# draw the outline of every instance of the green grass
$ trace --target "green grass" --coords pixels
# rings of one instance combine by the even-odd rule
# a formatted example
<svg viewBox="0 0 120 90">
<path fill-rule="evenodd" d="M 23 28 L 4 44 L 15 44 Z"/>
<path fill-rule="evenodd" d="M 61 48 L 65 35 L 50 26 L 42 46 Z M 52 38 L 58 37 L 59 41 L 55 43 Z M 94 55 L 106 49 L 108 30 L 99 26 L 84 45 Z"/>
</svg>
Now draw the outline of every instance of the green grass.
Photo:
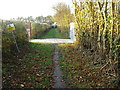
<svg viewBox="0 0 120 90">
<path fill-rule="evenodd" d="M 51 29 L 47 34 L 42 37 L 43 39 L 50 38 L 65 38 L 59 33 L 58 29 Z"/>
<path fill-rule="evenodd" d="M 41 44 L 31 43 L 31 45 L 35 50 L 35 52 L 30 53 L 27 55 L 25 55 L 27 56 L 23 59 L 26 60 L 25 64 L 27 68 L 27 69 L 31 69 L 30 71 L 31 73 L 34 72 L 32 76 L 33 77 L 32 80 L 34 84 L 33 86 L 35 87 L 42 88 L 46 87 L 47 88 L 48 86 L 49 88 L 52 80 L 52 59 L 54 47 L 52 44 Z"/>
<path fill-rule="evenodd" d="M 51 87 L 52 79 L 52 60 L 54 49 L 54 45 L 52 44 L 44 44 L 44 43 L 42 44 L 30 43 L 30 47 L 31 51 L 25 55 L 23 59 L 20 61 L 20 65 L 11 64 L 5 65 L 4 63 L 4 76 L 6 76 L 6 84 L 8 79 L 11 83 L 6 87 L 10 87 L 14 88 L 12 87 L 18 88 L 25 87 L 29 88 L 33 87 L 38 88 L 49 88 Z M 10 66 L 14 65 L 12 70 L 10 71 L 7 70 L 7 66 L 9 65 Z M 7 76 L 9 75 L 12 74 L 12 78 L 11 79 Z M 17 59 L 16 62 L 19 62 Z M 7 71 L 9 72 L 6 72 Z"/>
</svg>

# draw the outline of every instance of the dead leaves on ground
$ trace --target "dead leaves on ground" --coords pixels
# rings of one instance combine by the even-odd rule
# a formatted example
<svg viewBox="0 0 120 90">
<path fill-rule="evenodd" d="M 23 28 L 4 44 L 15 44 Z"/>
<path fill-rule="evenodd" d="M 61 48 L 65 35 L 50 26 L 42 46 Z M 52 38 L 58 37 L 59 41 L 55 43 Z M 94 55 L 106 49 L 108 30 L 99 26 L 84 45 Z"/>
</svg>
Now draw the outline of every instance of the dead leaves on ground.
<svg viewBox="0 0 120 90">
<path fill-rule="evenodd" d="M 88 52 L 86 54 L 86 51 L 82 51 L 82 52 L 78 50 L 75 49 L 73 45 L 67 44 L 69 45 L 59 45 L 60 56 L 61 62 L 61 67 L 64 73 L 63 79 L 64 77 L 67 81 L 67 83 L 71 86 L 69 87 L 80 88 L 99 88 L 97 87 L 102 88 L 107 88 L 111 87 L 113 88 L 112 84 L 109 82 L 113 80 L 113 78 L 109 78 L 108 75 L 105 75 L 105 72 L 100 72 L 100 68 L 101 68 L 99 64 L 95 64 L 96 59 L 95 61 L 94 58 L 92 61 L 93 55 Z"/>
<path fill-rule="evenodd" d="M 33 87 L 38 88 L 44 88 L 53 87 L 51 86 L 52 80 L 52 54 L 54 50 L 54 46 L 53 45 L 45 44 L 32 44 L 31 49 L 30 47 L 31 51 L 31 52 L 26 54 L 22 60 L 21 58 L 21 61 L 14 60 L 14 62 L 16 62 L 16 64 L 13 63 L 7 65 L 5 62 L 4 67 L 5 68 L 7 69 L 4 71 L 8 70 L 11 65 L 13 65 L 13 69 L 11 72 L 11 68 L 8 72 L 3 73 L 3 81 L 5 81 L 5 83 L 3 83 L 3 87 L 16 88 L 35 88 Z M 9 73 L 11 77 L 11 78 L 8 77 Z M 21 64 L 17 64 L 19 61 L 20 63 Z M 45 49 L 50 49 L 48 50 Z M 7 82 L 10 81 L 9 83 Z"/>
</svg>

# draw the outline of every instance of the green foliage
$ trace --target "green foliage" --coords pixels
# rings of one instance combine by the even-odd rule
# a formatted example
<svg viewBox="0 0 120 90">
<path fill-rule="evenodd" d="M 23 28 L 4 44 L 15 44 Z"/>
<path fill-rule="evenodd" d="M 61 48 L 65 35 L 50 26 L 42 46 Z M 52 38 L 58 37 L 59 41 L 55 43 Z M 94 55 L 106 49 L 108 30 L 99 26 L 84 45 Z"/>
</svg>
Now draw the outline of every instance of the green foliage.
<svg viewBox="0 0 120 90">
<path fill-rule="evenodd" d="M 46 34 L 42 37 L 40 38 L 67 38 L 63 36 L 62 36 L 60 32 L 59 33 L 58 29 L 53 29 L 55 28 L 52 29 Z"/>
<path fill-rule="evenodd" d="M 97 2 L 78 2 L 75 0 L 74 3 L 75 9 L 75 13 L 76 31 L 76 35 L 77 39 L 78 47 L 81 47 L 81 49 L 91 49 L 99 52 L 99 55 L 102 57 L 100 58 L 105 57 L 107 61 L 108 58 L 107 55 L 109 52 L 109 58 L 113 57 L 112 58 L 112 60 L 116 60 L 117 55 L 118 51 L 116 49 L 118 48 L 115 46 L 120 44 L 118 39 L 120 34 L 119 29 L 119 23 L 118 23 L 120 20 L 118 16 L 117 10 L 119 9 L 115 8 L 116 7 L 118 6 L 118 3 L 113 3 L 107 2 L 103 3 Z M 106 7 L 103 7 L 104 6 Z"/>
<path fill-rule="evenodd" d="M 107 87 L 105 88 L 112 87 L 118 87 L 117 83 L 116 83 L 119 72 L 115 67 L 118 67 L 115 63 L 119 61 L 120 59 L 120 52 L 119 54 L 120 48 L 119 49 L 120 41 L 120 26 L 118 22 L 120 22 L 120 18 L 118 15 L 118 8 L 115 8 L 119 6 L 118 3 L 110 2 L 82 2 L 75 0 L 73 0 L 74 8 L 75 6 L 75 11 L 74 16 L 76 25 L 75 26 L 76 38 L 77 40 L 74 46 L 64 45 L 63 44 L 60 48 L 60 53 L 61 67 L 64 71 L 64 78 L 68 80 L 68 84 L 72 87 L 77 88 L 89 88 L 93 87 L 96 88 Z M 113 79 L 114 79 L 115 83 L 112 83 Z"/>
<path fill-rule="evenodd" d="M 37 23 L 33 23 L 32 26 L 32 38 L 38 38 L 38 39 L 42 37 L 44 34 L 45 33 L 51 29 L 51 26 L 48 24 L 43 24 Z"/>
<path fill-rule="evenodd" d="M 44 17 L 42 16 L 38 16 L 38 18 L 37 16 L 35 20 L 39 23 L 46 23 L 51 24 L 52 22 L 52 16 L 48 16 Z"/>
<path fill-rule="evenodd" d="M 118 47 L 120 47 L 120 45 L 115 45 Z"/>
<path fill-rule="evenodd" d="M 6 58 L 7 55 L 11 55 L 17 53 L 17 51 L 13 37 L 12 32 L 14 33 L 17 43 L 19 48 L 23 48 L 25 43 L 29 42 L 28 41 L 28 38 L 26 30 L 24 26 L 24 23 L 20 22 L 14 22 L 15 26 L 16 29 L 13 31 L 7 31 L 6 28 L 3 28 L 2 33 L 2 48 L 3 58 L 5 56 Z M 4 22 L 5 26 L 9 23 L 7 22 L 8 21 Z"/>
<path fill-rule="evenodd" d="M 29 22 L 33 22 L 42 23 L 46 23 L 51 24 L 52 22 L 52 16 L 48 15 L 50 16 L 43 17 L 45 16 L 38 16 L 35 18 L 34 18 L 31 16 L 25 17 L 27 18 L 23 17 L 19 17 L 15 19 L 18 21 L 27 22 L 25 23 Z M 15 20 L 14 18 L 13 21 Z"/>
<path fill-rule="evenodd" d="M 58 29 L 63 36 L 64 34 L 64 37 L 69 37 L 69 28 L 70 22 L 74 21 L 73 20 L 73 15 L 71 14 L 70 7 L 68 6 L 64 3 L 58 3 L 57 5 L 52 8 L 56 11 L 54 12 L 56 12 L 53 18 L 54 23 L 55 22 L 57 22 L 58 26 Z"/>
</svg>

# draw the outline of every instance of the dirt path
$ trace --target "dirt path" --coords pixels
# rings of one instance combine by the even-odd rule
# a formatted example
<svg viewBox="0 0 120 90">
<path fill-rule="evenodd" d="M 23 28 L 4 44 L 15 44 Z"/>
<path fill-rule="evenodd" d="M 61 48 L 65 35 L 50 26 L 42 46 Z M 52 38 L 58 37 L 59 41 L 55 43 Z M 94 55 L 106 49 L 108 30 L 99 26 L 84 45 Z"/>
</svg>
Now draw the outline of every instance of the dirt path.
<svg viewBox="0 0 120 90">
<path fill-rule="evenodd" d="M 64 81 L 63 80 L 62 76 L 62 72 L 59 65 L 59 61 L 58 50 L 58 46 L 59 45 L 55 44 L 55 50 L 53 59 L 54 69 L 53 79 L 54 81 L 54 87 L 52 88 L 66 88 L 66 85 Z"/>
</svg>

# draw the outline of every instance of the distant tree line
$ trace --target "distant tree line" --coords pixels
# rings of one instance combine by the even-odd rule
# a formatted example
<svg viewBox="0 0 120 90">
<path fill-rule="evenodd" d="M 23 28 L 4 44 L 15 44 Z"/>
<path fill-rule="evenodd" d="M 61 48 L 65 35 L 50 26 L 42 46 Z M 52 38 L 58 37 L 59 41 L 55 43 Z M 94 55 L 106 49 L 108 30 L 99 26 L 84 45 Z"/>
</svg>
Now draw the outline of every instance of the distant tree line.
<svg viewBox="0 0 120 90">
<path fill-rule="evenodd" d="M 47 23 L 51 24 L 53 21 L 52 20 L 52 16 L 48 15 L 50 16 L 43 17 L 45 16 L 38 16 L 34 18 L 32 16 L 26 17 L 21 17 L 10 19 L 13 20 L 14 20 L 26 22 L 30 22 L 43 23 Z"/>
<path fill-rule="evenodd" d="M 69 28 L 70 26 L 70 22 L 74 21 L 73 20 L 73 14 L 71 14 L 71 11 L 69 6 L 64 3 L 60 2 L 62 3 L 58 3 L 57 5 L 53 6 L 54 12 L 55 10 L 55 15 L 53 16 L 53 20 L 55 23 L 56 21 L 58 25 L 58 29 L 61 34 L 65 36 L 63 37 L 69 37 L 69 32 L 70 32 Z"/>
</svg>

